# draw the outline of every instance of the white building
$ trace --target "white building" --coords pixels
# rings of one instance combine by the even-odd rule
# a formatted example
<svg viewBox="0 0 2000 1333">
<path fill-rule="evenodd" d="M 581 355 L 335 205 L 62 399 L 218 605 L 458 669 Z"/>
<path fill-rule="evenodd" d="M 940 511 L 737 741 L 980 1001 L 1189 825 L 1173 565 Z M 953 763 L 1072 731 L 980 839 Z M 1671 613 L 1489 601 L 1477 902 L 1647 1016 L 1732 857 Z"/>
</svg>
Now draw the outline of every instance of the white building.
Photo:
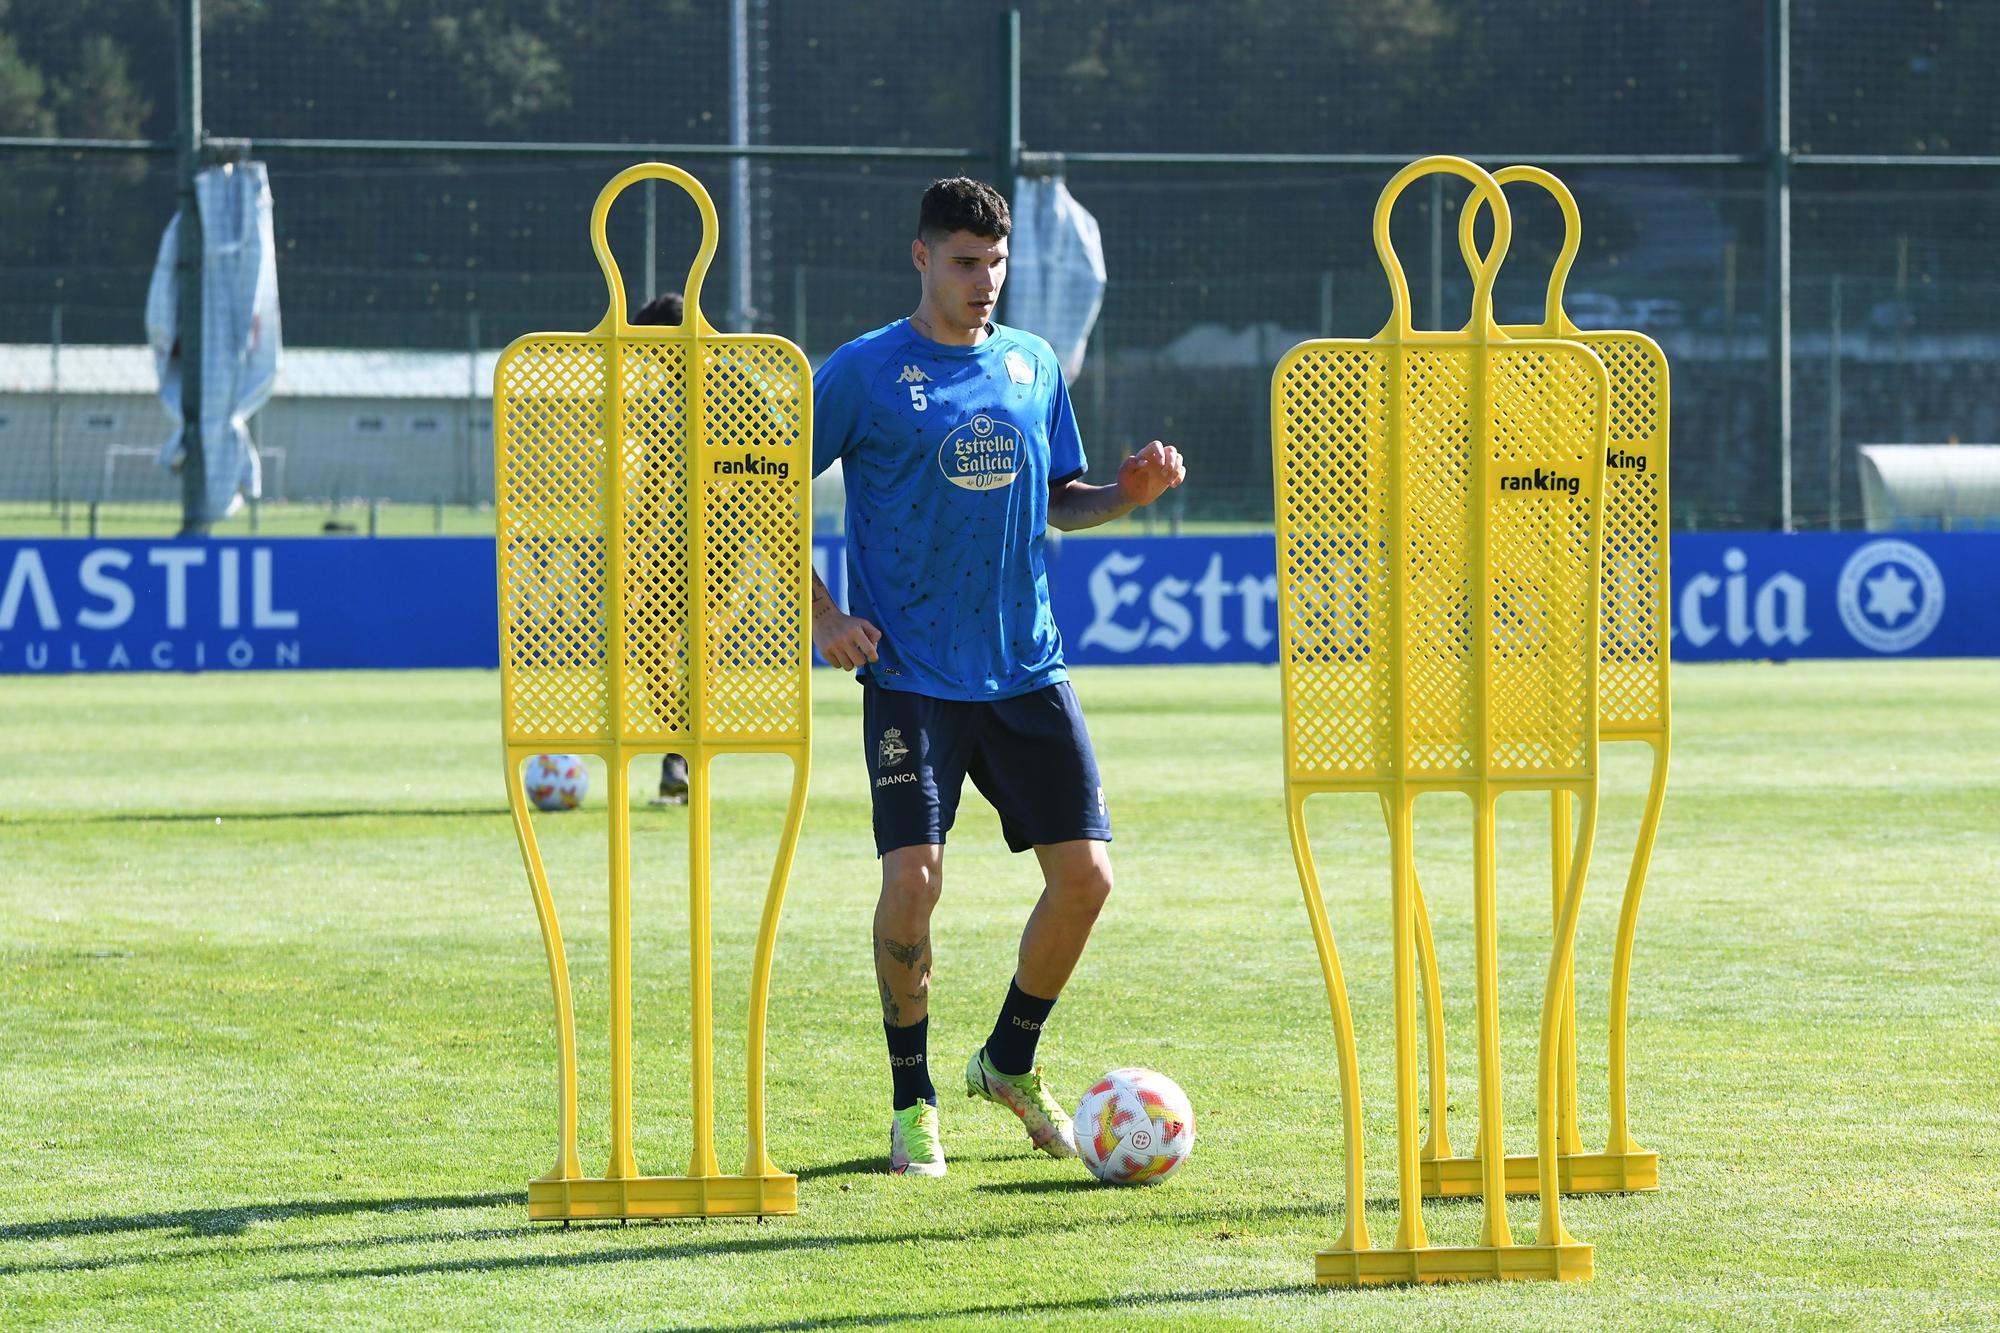
<svg viewBox="0 0 2000 1333">
<path fill-rule="evenodd" d="M 378 499 L 410 503 L 490 501 L 492 487 L 491 384 L 498 353 L 286 349 L 272 398 L 250 424 L 264 458 L 264 499 L 309 501 Z M 154 462 L 169 430 L 150 351 L 142 346 L 0 344 L 0 500 L 178 501 L 179 482 Z"/>
</svg>

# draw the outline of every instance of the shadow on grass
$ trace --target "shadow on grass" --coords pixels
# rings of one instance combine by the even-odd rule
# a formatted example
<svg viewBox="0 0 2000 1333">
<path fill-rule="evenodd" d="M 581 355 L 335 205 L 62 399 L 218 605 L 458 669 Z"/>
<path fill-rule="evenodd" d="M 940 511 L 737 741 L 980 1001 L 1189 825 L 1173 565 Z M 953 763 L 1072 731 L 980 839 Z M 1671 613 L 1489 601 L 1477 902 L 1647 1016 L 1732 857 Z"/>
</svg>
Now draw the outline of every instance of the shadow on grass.
<svg viewBox="0 0 2000 1333">
<path fill-rule="evenodd" d="M 507 820 L 512 812 L 504 803 L 496 806 L 445 808 L 417 808 L 402 806 L 379 806 L 332 809 L 270 810 L 149 811 L 68 815 L 0 816 L 0 828 L 78 825 L 121 825 L 155 823 L 258 823 L 376 818 L 392 819 L 474 818 Z M 637 802 L 631 807 L 635 814 L 649 807 Z"/>
<path fill-rule="evenodd" d="M 1344 1210 L 1342 1199 L 1336 1197 L 1323 1200 L 1259 1204 L 1236 1208 L 1195 1209 L 1187 1212 L 1175 1212 L 1171 1206 L 1179 1192 L 1173 1185 L 1164 1185 L 1161 1197 L 1169 1202 L 1163 1208 L 1167 1215 L 1188 1218 L 1205 1218 L 1219 1223 L 1254 1218 L 1323 1217 L 1337 1219 Z M 1001 1195 L 1073 1195 L 1121 1188 L 1107 1185 L 1086 1176 L 1077 1178 L 1024 1180 L 982 1184 L 972 1187 L 975 1193 Z M 1399 1205 L 1396 1196 L 1380 1196 L 1366 1201 L 1368 1209 L 1393 1212 Z M 1467 1202 L 1477 1205 L 1481 1202 L 1476 1195 L 1465 1199 L 1425 1199 L 1425 1205 Z M 1131 1187 L 1133 1193 L 1142 1197 L 1152 1196 L 1153 1191 L 1145 1187 Z"/>
<path fill-rule="evenodd" d="M 889 1175 L 888 1159 L 885 1153 L 847 1159 L 842 1161 L 807 1165 L 796 1168 L 793 1173 L 802 1184 L 814 1180 L 853 1176 Z M 1019 1156 L 1000 1153 L 966 1153 L 952 1155 L 951 1162 L 958 1163 L 1008 1161 L 1016 1160 Z"/>
<path fill-rule="evenodd" d="M 323 810 L 238 811 L 214 810 L 203 812 L 144 812 L 15 818 L 0 818 L 0 828 L 104 824 L 183 823 L 317 821 L 362 818 L 507 818 L 510 810 L 504 807 L 449 808 L 371 807 Z"/>
<path fill-rule="evenodd" d="M 797 1168 L 794 1173 L 801 1184 L 812 1180 L 851 1175 L 887 1174 L 887 1160 L 885 1155 L 876 1155 L 808 1166 Z"/>
<path fill-rule="evenodd" d="M 165 1244 L 134 1253 L 0 1265 L 0 1278 L 37 1273 L 77 1273 L 191 1261 L 219 1255 L 255 1260 L 273 1256 L 328 1251 L 352 1251 L 399 1246 L 416 1246 L 447 1239 L 453 1243 L 516 1238 L 540 1225 L 524 1221 L 511 1226 L 452 1231 L 447 1235 L 399 1232 L 393 1235 L 352 1237 L 335 1240 L 299 1240 L 236 1244 L 237 1234 L 199 1237 L 206 1240 L 223 1242 L 192 1246 L 178 1243 L 194 1235 L 155 1237 Z"/>
<path fill-rule="evenodd" d="M 1057 1193 L 1066 1194 L 1104 1188 L 1098 1181 L 1088 1177 L 1071 1179 L 1042 1179 L 991 1183 L 974 1186 L 975 1192 L 981 1193 L 1011 1195 Z"/>
<path fill-rule="evenodd" d="M 1065 1313 L 1108 1312 L 1224 1302 L 1274 1296 L 1299 1295 L 1319 1290 L 1308 1280 L 1293 1284 L 1248 1288 L 1212 1288 L 1186 1292 L 1061 1300 L 1000 1302 L 945 1309 L 905 1310 L 751 1323 L 709 1325 L 717 1333 L 785 1333 L 795 1330 L 853 1327 L 877 1327 L 992 1317 L 1026 1321 L 1040 1327 L 1051 1322 L 1034 1316 L 1058 1316 Z"/>
<path fill-rule="evenodd" d="M 614 1249 L 472 1257 L 311 1273 L 292 1273 L 273 1281 L 337 1281 L 467 1273 L 575 1269 L 606 1265 L 703 1258 L 713 1256 L 916 1244 L 1042 1238 L 1071 1227 L 1043 1219 L 993 1226 L 876 1233 L 812 1233 L 782 1224 L 745 1229 L 753 1218 L 651 1219 L 634 1223 L 630 1230 L 602 1223 L 567 1230 L 540 1223 L 550 1235 L 603 1235 L 607 1230 L 636 1236 L 665 1227 L 675 1228 L 675 1238 L 656 1243 L 633 1244 Z"/>
<path fill-rule="evenodd" d="M 236 1236 L 258 1223 L 304 1217 L 329 1217 L 365 1213 L 384 1213 L 481 1208 L 507 1204 L 526 1205 L 526 1192 L 515 1190 L 473 1194 L 342 1200 L 307 1200 L 117 1215 L 99 1215 L 0 1225 L 0 1240 L 30 1240 L 124 1232 L 181 1231 L 190 1236 Z"/>
</svg>

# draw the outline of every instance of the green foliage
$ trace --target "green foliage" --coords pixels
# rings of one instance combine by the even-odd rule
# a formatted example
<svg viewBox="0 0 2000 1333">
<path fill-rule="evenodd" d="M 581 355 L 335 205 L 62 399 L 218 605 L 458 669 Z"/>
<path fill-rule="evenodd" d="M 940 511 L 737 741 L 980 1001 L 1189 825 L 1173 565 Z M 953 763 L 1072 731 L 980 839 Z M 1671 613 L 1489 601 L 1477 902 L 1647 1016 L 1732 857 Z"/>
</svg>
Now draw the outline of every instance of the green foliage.
<svg viewBox="0 0 2000 1333">
<path fill-rule="evenodd" d="M 1116 820 L 1118 887 L 1044 1041 L 1045 1066 L 1072 1095 L 1106 1066 L 1150 1063 L 1184 1083 L 1200 1122 L 1184 1175 L 1149 1192 L 1095 1187 L 1079 1166 L 1030 1157 L 1012 1119 L 949 1094 L 942 1109 L 952 1174 L 932 1184 L 886 1176 L 887 1083 L 866 944 L 876 876 L 859 755 L 858 690 L 832 672 L 816 678 L 814 794 L 779 942 L 771 1011 L 771 1152 L 801 1177 L 802 1214 L 785 1219 L 549 1229 L 524 1223 L 524 1181 L 552 1160 L 554 1067 L 547 972 L 499 786 L 496 680 L 490 672 L 14 679 L 0 693 L 0 1069 L 11 1176 L 0 1222 L 0 1305 L 9 1327 L 787 1328 L 939 1326 L 1217 1328 L 1994 1327 L 2000 1312 L 1991 1270 L 2000 1066 L 2000 904 L 1986 888 L 2000 775 L 1995 666 L 1987 661 L 1685 667 L 1677 671 L 1673 787 L 1639 932 L 1633 999 L 1632 1125 L 1664 1161 L 1658 1195 L 1570 1199 L 1565 1222 L 1597 1247 L 1594 1282 L 1343 1292 L 1312 1289 L 1310 1255 L 1340 1231 L 1341 1135 L 1327 1011 L 1283 830 L 1275 674 L 1266 668 L 1102 670 L 1079 678 Z M 634 808 L 638 1156 L 647 1170 L 677 1171 L 687 1152 L 685 809 Z M 1385 846 L 1373 799 L 1316 801 L 1312 827 L 1361 1035 L 1372 1228 L 1393 1229 Z M 950 1071 L 985 1033 L 1038 884 L 1031 861 L 1003 853 L 991 811 L 967 795 L 936 920 L 935 1059 Z M 740 1155 L 741 1032 L 749 946 L 789 775 L 782 760 L 723 759 L 716 819 L 717 1098 L 723 1162 Z M 1510 1147 L 1531 1141 L 1534 1022 L 1549 920 L 1545 804 L 1513 797 L 1501 804 L 1502 1049 Z M 538 818 L 577 985 L 586 1168 L 606 1160 L 602 772 L 585 813 Z M 1474 1133 L 1468 812 L 1442 795 L 1421 804 L 1418 852 L 1446 974 L 1454 1141 Z M 1642 747 L 1614 746 L 1578 959 L 1584 1137 L 1601 1137 L 1605 987 L 1618 889 L 1645 775 Z M 1425 1209 L 1436 1242 L 1469 1243 L 1480 1209 L 1473 1201 Z M 1517 1236 L 1538 1209 L 1509 1205 Z"/>
<path fill-rule="evenodd" d="M 55 119 L 44 103 L 47 90 L 46 81 L 40 70 L 23 59 L 16 39 L 11 32 L 0 30 L 0 134 L 46 136 L 54 133 Z M 0 21 L 8 18 L 4 0 L 0 0 Z"/>
<path fill-rule="evenodd" d="M 94 138 L 141 138 L 171 130 L 175 72 L 171 26 L 163 0 L 13 0 L 0 2 L 0 132 L 5 134 Z M 163 126 L 152 120 L 156 101 L 166 108 L 170 122 Z M 135 71 L 134 53 L 146 57 Z"/>
</svg>

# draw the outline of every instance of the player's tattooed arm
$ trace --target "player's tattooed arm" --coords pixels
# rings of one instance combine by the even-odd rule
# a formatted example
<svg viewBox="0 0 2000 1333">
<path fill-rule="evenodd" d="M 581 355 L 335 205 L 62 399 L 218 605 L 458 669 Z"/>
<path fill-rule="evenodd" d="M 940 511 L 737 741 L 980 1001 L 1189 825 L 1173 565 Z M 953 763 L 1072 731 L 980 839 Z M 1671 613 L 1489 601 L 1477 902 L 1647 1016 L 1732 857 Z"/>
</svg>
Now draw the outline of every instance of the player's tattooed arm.
<svg viewBox="0 0 2000 1333">
<path fill-rule="evenodd" d="M 879 629 L 864 618 L 849 615 L 841 611 L 815 571 L 812 576 L 812 632 L 814 644 L 820 654 L 830 665 L 846 670 L 853 670 L 878 659 L 877 647 L 882 637 Z"/>
<path fill-rule="evenodd" d="M 1117 481 L 1110 486 L 1092 486 L 1075 479 L 1051 488 L 1049 507 L 1049 525 L 1068 532 L 1104 524 L 1157 500 L 1166 490 L 1179 486 L 1185 478 L 1185 466 L 1177 448 L 1155 440 L 1122 463 Z"/>
</svg>

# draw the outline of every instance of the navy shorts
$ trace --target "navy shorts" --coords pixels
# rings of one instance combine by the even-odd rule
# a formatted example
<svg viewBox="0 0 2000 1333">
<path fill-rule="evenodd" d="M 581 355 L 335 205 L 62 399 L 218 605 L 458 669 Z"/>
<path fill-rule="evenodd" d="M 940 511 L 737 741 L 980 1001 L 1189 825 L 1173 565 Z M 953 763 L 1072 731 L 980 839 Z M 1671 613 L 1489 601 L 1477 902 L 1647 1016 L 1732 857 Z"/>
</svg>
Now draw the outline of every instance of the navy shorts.
<svg viewBox="0 0 2000 1333">
<path fill-rule="evenodd" d="M 878 856 L 904 846 L 944 843 L 954 821 L 966 776 L 999 812 L 1003 833 L 1011 851 L 1080 839 L 1111 840 L 1110 824 L 1094 753 L 1075 694 L 1066 680 L 1020 696 L 985 703 L 944 700 L 864 682 L 863 727 Z"/>
</svg>

